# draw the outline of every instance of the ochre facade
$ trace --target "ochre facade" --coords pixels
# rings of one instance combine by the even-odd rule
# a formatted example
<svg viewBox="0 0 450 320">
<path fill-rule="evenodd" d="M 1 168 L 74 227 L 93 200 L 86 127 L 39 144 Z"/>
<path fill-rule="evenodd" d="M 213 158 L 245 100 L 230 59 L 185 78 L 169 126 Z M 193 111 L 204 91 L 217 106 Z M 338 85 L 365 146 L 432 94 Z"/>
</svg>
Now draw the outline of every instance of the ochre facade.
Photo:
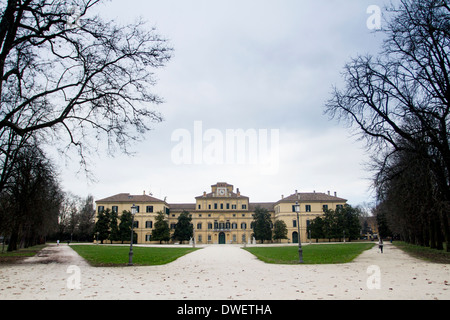
<svg viewBox="0 0 450 320">
<path fill-rule="evenodd" d="M 310 221 L 323 214 L 323 210 L 327 208 L 335 210 L 337 206 L 342 206 L 346 204 L 347 200 L 326 193 L 301 193 L 297 192 L 287 197 L 282 197 L 278 202 L 254 203 L 250 202 L 248 197 L 241 194 L 238 187 L 235 191 L 233 185 L 220 182 L 211 186 L 211 192 L 195 197 L 195 203 L 185 204 L 171 204 L 148 195 L 140 195 L 120 194 L 97 201 L 97 212 L 108 209 L 115 211 L 120 215 L 124 210 L 129 211 L 134 204 L 138 209 L 135 218 L 135 226 L 134 231 L 137 236 L 137 243 L 142 244 L 160 243 L 152 240 L 151 236 L 158 212 L 165 212 L 172 233 L 177 222 L 178 217 L 181 212 L 186 211 L 190 213 L 194 230 L 194 238 L 197 244 L 236 244 L 251 243 L 253 231 L 251 227 L 255 209 L 259 207 L 267 209 L 271 215 L 273 224 L 278 220 L 283 220 L 286 224 L 288 231 L 288 239 L 281 242 L 298 243 L 297 214 L 294 209 L 297 202 L 300 206 L 299 219 L 300 233 L 302 242 L 308 241 L 307 226 Z"/>
</svg>

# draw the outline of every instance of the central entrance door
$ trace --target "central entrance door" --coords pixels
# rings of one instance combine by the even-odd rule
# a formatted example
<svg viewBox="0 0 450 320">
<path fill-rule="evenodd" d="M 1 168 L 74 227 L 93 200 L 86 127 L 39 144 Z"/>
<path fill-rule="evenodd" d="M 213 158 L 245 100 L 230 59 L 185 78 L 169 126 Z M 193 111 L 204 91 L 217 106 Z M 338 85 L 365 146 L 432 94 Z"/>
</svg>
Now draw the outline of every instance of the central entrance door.
<svg viewBox="0 0 450 320">
<path fill-rule="evenodd" d="M 222 233 L 219 233 L 219 244 L 226 244 L 226 236 L 224 232 L 220 232 Z"/>
</svg>

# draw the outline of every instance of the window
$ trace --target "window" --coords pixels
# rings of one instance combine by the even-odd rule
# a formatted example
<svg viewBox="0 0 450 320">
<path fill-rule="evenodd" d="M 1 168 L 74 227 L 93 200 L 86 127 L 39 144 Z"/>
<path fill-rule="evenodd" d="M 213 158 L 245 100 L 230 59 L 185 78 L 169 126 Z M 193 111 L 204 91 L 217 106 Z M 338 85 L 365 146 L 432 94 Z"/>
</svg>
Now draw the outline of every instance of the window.
<svg viewBox="0 0 450 320">
<path fill-rule="evenodd" d="M 211 209 L 211 204 L 209 204 L 208 207 L 208 209 Z"/>
<path fill-rule="evenodd" d="M 296 206 L 297 205 L 292 205 L 292 212 L 296 212 L 295 208 Z"/>
<path fill-rule="evenodd" d="M 199 243 L 202 242 L 202 235 L 198 235 L 198 241 Z"/>
<path fill-rule="evenodd" d="M 198 205 L 198 210 L 202 209 L 201 208 L 201 205 Z"/>
<path fill-rule="evenodd" d="M 136 213 L 139 213 L 140 211 L 140 206 L 135 206 L 136 208 Z"/>
<path fill-rule="evenodd" d="M 246 210 L 247 209 L 247 205 L 245 204 L 243 204 L 242 207 L 243 210 Z"/>
<path fill-rule="evenodd" d="M 311 212 L 311 205 L 305 205 L 305 211 L 307 212 Z"/>
<path fill-rule="evenodd" d="M 218 209 L 218 204 L 216 202 L 214 205 L 214 209 Z"/>
<path fill-rule="evenodd" d="M 147 234 L 145 237 L 145 241 L 151 241 L 151 234 Z"/>
<path fill-rule="evenodd" d="M 245 223 L 241 223 L 241 229 L 245 230 L 246 228 L 247 230 L 247 224 Z"/>
<path fill-rule="evenodd" d="M 234 210 L 238 208 L 237 207 L 234 203 L 232 206 L 232 210 L 233 208 Z"/>
<path fill-rule="evenodd" d="M 226 205 L 226 209 L 229 210 L 230 209 L 230 205 L 228 202 Z"/>
<path fill-rule="evenodd" d="M 99 206 L 98 209 L 98 213 L 103 213 L 104 211 L 104 206 Z"/>
<path fill-rule="evenodd" d="M 237 229 L 237 223 L 232 223 L 232 229 Z"/>
<path fill-rule="evenodd" d="M 153 211 L 153 206 L 146 206 L 146 213 L 152 213 Z"/>
<path fill-rule="evenodd" d="M 324 211 L 328 210 L 328 205 L 323 205 L 323 211 Z"/>
<path fill-rule="evenodd" d="M 112 212 L 114 213 L 118 213 L 118 206 L 112 206 Z"/>
<path fill-rule="evenodd" d="M 139 221 L 134 221 L 134 228 L 139 228 Z"/>
<path fill-rule="evenodd" d="M 200 230 L 202 229 L 202 223 L 198 223 L 197 225 L 197 229 Z"/>
<path fill-rule="evenodd" d="M 293 227 L 297 227 L 297 220 L 293 220 L 292 223 L 293 221 Z"/>
<path fill-rule="evenodd" d="M 145 226 L 147 228 L 152 228 L 153 226 L 153 222 L 151 221 L 146 221 Z"/>
<path fill-rule="evenodd" d="M 212 230 L 213 226 L 213 224 L 212 223 L 208 223 L 208 230 Z"/>
<path fill-rule="evenodd" d="M 171 223 L 170 225 L 170 229 L 174 230 L 176 227 L 176 223 Z"/>
<path fill-rule="evenodd" d="M 224 206 L 222 202 L 220 205 L 220 209 L 224 209 Z"/>
<path fill-rule="evenodd" d="M 343 209 L 343 205 L 336 205 L 336 209 Z"/>
</svg>

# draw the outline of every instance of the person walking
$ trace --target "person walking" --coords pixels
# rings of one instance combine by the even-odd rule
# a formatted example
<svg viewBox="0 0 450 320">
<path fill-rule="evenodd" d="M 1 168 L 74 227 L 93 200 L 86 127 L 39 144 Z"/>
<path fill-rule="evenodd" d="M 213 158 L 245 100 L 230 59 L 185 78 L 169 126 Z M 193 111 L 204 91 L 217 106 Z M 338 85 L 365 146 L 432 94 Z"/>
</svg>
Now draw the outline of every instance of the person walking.
<svg viewBox="0 0 450 320">
<path fill-rule="evenodd" d="M 378 242 L 380 252 L 383 253 L 383 241 L 381 237 L 379 240 L 379 244 Z"/>
</svg>

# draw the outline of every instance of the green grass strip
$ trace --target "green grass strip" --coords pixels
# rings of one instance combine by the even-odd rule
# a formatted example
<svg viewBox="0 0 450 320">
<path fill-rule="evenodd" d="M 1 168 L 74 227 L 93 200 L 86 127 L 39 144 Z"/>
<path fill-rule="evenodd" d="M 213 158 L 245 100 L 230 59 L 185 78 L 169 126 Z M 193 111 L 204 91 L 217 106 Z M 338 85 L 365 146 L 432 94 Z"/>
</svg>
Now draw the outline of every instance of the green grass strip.
<svg viewBox="0 0 450 320">
<path fill-rule="evenodd" d="M 334 264 L 347 263 L 352 261 L 364 251 L 373 248 L 374 243 L 347 243 L 345 244 L 315 244 L 303 246 L 303 256 L 304 264 Z M 268 247 L 254 247 L 246 248 L 244 249 L 256 256 L 259 259 L 267 263 L 274 264 L 299 264 L 298 246 L 288 246 L 280 247 L 278 246 Z"/>
<path fill-rule="evenodd" d="M 88 261 L 91 265 L 99 267 L 102 266 L 124 266 L 128 264 L 129 254 L 129 246 L 90 245 L 71 245 L 71 248 L 75 250 L 78 254 Z M 147 247 L 139 247 L 133 246 L 133 264 L 136 266 L 150 266 L 163 265 L 174 261 L 177 259 L 198 249 L 192 248 L 169 248 Z"/>
</svg>

